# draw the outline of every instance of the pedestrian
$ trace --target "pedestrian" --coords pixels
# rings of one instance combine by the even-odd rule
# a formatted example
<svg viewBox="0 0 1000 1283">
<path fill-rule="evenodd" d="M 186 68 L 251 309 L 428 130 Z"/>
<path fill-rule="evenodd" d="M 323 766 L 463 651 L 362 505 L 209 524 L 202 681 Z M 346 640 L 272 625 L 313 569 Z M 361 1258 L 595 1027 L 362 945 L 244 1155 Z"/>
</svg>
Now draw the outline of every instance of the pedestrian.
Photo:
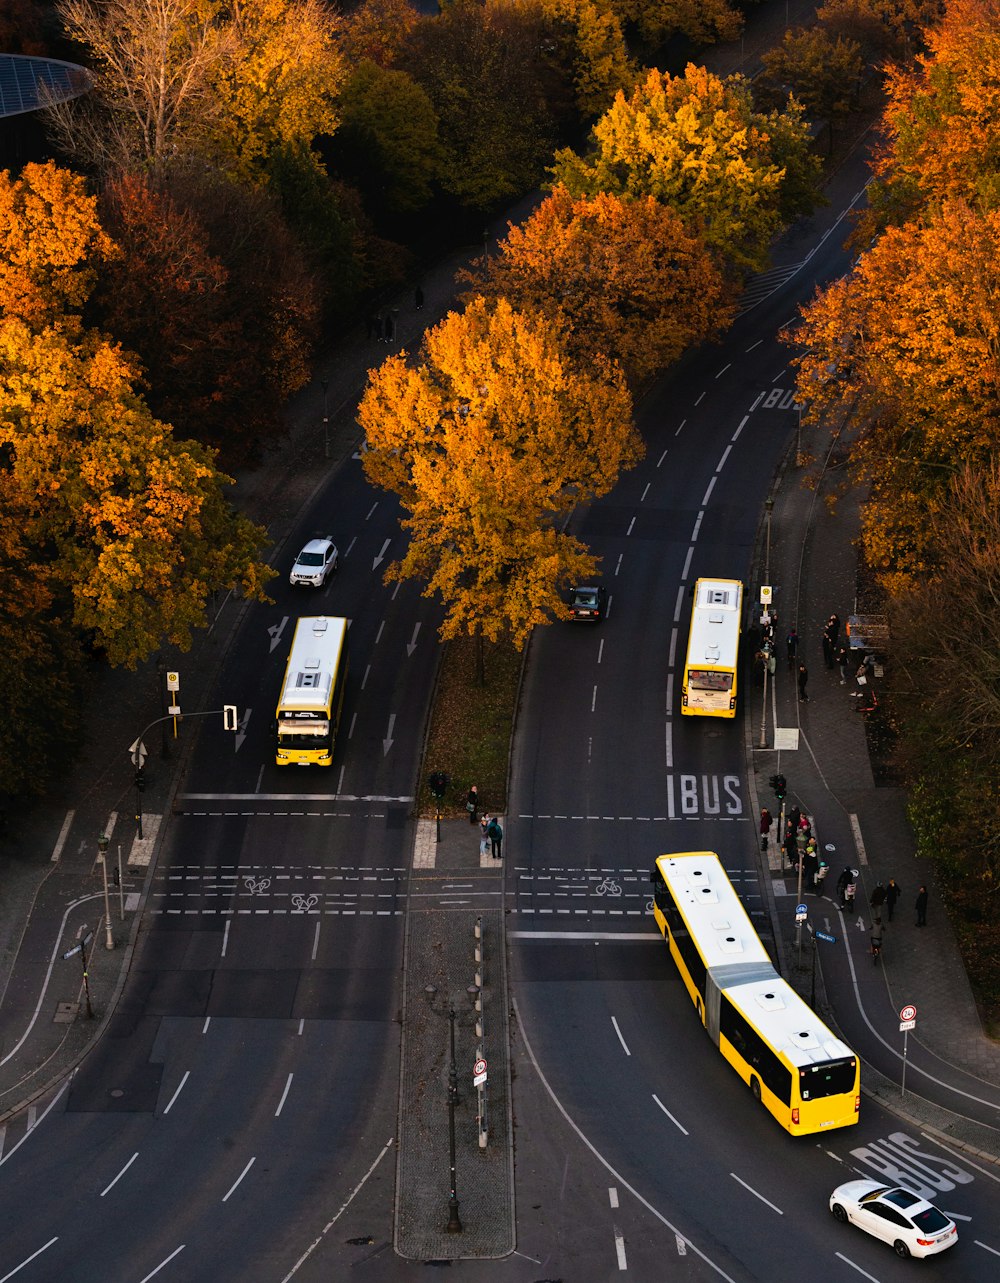
<svg viewBox="0 0 1000 1283">
<path fill-rule="evenodd" d="M 846 684 L 847 680 L 850 657 L 849 646 L 845 643 L 841 643 L 837 649 L 836 662 L 840 672 L 840 684 Z"/>
<path fill-rule="evenodd" d="M 488 836 L 492 845 L 492 854 L 493 858 L 498 860 L 502 858 L 503 829 L 495 817 L 490 822 L 487 830 Z"/>
<path fill-rule="evenodd" d="M 393 343 L 395 339 L 395 319 L 392 313 L 388 312 L 384 318 L 383 333 L 385 343 Z"/>
<path fill-rule="evenodd" d="M 822 893 L 824 881 L 829 871 L 829 866 L 827 861 L 824 857 L 820 856 L 815 879 L 816 893 L 818 895 Z"/>
<path fill-rule="evenodd" d="M 816 881 L 818 869 L 818 858 L 814 847 L 807 846 L 803 859 L 803 878 L 806 888 L 814 892 L 816 891 Z"/>
<path fill-rule="evenodd" d="M 420 311 L 424 305 L 424 293 L 420 284 L 418 284 L 415 289 L 414 294 L 415 310 Z"/>
<path fill-rule="evenodd" d="M 804 662 L 800 662 L 798 669 L 798 684 L 799 698 L 800 702 L 808 702 L 808 696 L 806 692 L 806 688 L 808 680 L 808 670 Z"/>
<path fill-rule="evenodd" d="M 791 824 L 788 824 L 783 844 L 784 854 L 789 864 L 792 868 L 796 867 L 797 859 L 797 851 L 795 830 Z"/>
<path fill-rule="evenodd" d="M 478 791 L 476 785 L 472 785 L 469 790 L 467 796 L 466 809 L 469 816 L 470 825 L 476 823 L 478 808 Z"/>
<path fill-rule="evenodd" d="M 789 632 L 786 638 L 786 652 L 788 667 L 790 671 L 794 670 L 797 657 L 797 653 L 799 640 L 796 629 L 792 628 Z"/>
<path fill-rule="evenodd" d="M 886 888 L 885 903 L 887 914 L 887 921 L 892 922 L 895 905 L 901 893 L 901 889 L 896 882 L 894 878 L 890 878 L 889 882 Z"/>
<path fill-rule="evenodd" d="M 825 634 L 829 637 L 831 644 L 831 649 L 835 653 L 838 647 L 839 641 L 839 630 L 840 624 L 839 617 L 834 613 L 829 617 L 824 629 Z"/>
<path fill-rule="evenodd" d="M 768 846 L 769 834 L 773 819 L 769 811 L 766 807 L 761 809 L 760 827 L 761 851 L 766 853 Z"/>
<path fill-rule="evenodd" d="M 846 912 L 853 914 L 855 906 L 856 892 L 856 884 L 853 871 L 851 871 L 851 879 L 847 884 L 844 891 L 844 907 Z"/>
<path fill-rule="evenodd" d="M 484 856 L 488 855 L 490 850 L 490 840 L 488 834 L 488 830 L 492 819 L 489 815 L 484 813 L 480 823 L 480 829 L 481 833 L 480 840 L 480 854 Z"/>
<path fill-rule="evenodd" d="M 870 904 L 874 913 L 877 918 L 881 916 L 882 907 L 886 899 L 886 888 L 882 882 L 878 881 L 870 896 Z"/>
<path fill-rule="evenodd" d="M 845 894 L 846 888 L 852 877 L 852 871 L 849 867 L 845 866 L 836 883 L 836 890 L 842 910 L 845 904 Z"/>
<path fill-rule="evenodd" d="M 925 885 L 920 885 L 915 903 L 916 915 L 916 924 L 918 927 L 927 925 L 926 916 L 927 911 L 928 893 Z"/>
<path fill-rule="evenodd" d="M 787 822 L 792 827 L 793 832 L 797 832 L 801 817 L 801 810 L 796 806 L 794 806 L 787 811 Z"/>
</svg>

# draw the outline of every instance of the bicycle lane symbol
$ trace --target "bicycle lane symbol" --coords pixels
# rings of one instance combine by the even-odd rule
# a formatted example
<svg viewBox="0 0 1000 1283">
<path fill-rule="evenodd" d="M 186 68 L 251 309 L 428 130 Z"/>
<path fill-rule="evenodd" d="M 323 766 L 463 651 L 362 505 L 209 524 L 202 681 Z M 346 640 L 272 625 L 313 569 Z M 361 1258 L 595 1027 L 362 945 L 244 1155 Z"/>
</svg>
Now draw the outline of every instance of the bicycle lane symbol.
<svg viewBox="0 0 1000 1283">
<path fill-rule="evenodd" d="M 622 892 L 621 886 L 612 878 L 605 877 L 595 888 L 595 894 L 600 897 L 607 895 L 613 898 L 621 896 Z"/>
<path fill-rule="evenodd" d="M 252 875 L 245 875 L 243 879 L 246 889 L 250 895 L 264 894 L 271 885 L 271 877 L 266 877 L 256 878 Z"/>
<path fill-rule="evenodd" d="M 293 911 L 298 912 L 307 912 L 312 909 L 318 904 L 319 896 L 315 894 L 304 895 L 300 893 L 291 895 L 291 902 Z"/>
</svg>

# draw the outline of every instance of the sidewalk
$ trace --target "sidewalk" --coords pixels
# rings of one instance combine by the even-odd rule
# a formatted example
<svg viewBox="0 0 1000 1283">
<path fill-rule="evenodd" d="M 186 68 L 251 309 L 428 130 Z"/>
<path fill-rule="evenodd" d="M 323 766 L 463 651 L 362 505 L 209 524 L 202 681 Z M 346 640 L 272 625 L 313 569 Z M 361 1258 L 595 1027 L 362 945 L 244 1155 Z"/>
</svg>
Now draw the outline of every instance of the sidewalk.
<svg viewBox="0 0 1000 1283">
<path fill-rule="evenodd" d="M 769 708 L 765 750 L 759 749 L 761 679 L 749 689 L 755 704 L 750 739 L 758 806 L 776 810 L 768 778 L 780 769 L 789 782 L 787 803 L 813 816 L 821 853 L 831 847 L 825 897 L 834 901 L 836 879 L 845 864 L 858 869 L 857 917 L 870 924 L 869 896 L 876 883 L 896 879 L 902 890 L 891 925 L 886 921 L 880 970 L 889 994 L 885 1029 L 898 1030 L 898 1011 L 906 1004 L 916 1005 L 919 1023 L 909 1037 L 960 1070 L 977 1077 L 1000 1098 L 1000 1047 L 985 1036 L 950 922 L 936 894 L 934 867 L 916 858 L 901 788 L 875 786 L 862 715 L 855 707 L 853 672 L 843 686 L 838 669 L 827 670 L 821 648 L 823 624 L 833 612 L 841 618 L 841 637 L 855 603 L 859 498 L 854 492 L 838 499 L 832 514 L 825 500 L 839 482 L 839 474 L 827 474 L 817 489 L 804 488 L 792 455 L 775 488 L 771 530 L 771 575 L 778 615 L 775 689 L 778 726 L 799 730 L 798 750 L 776 753 Z M 901 1102 L 899 1084 L 864 1066 L 863 1089 L 886 1106 L 921 1125 L 930 1126 L 972 1150 L 1000 1161 L 1000 1107 L 992 1127 L 970 1122 L 920 1098 L 920 1081 L 911 1075 Z M 796 877 L 784 875 L 773 825 L 768 857 L 787 976 L 808 996 L 811 975 L 796 968 L 794 912 Z M 793 625 L 799 633 L 799 656 L 809 668 L 808 703 L 798 702 L 795 677 L 786 666 L 784 637 Z M 929 889 L 928 927 L 916 928 L 914 902 L 921 883 Z M 828 902 L 807 895 L 811 918 L 821 916 Z M 825 432 L 813 428 L 818 455 L 827 448 Z"/>
</svg>

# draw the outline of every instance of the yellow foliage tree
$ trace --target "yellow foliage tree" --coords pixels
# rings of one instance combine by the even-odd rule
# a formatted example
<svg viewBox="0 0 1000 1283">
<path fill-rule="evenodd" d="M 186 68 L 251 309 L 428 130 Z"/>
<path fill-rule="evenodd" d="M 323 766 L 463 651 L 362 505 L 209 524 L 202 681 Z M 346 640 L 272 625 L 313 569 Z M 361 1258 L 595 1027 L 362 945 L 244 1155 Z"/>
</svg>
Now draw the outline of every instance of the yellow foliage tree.
<svg viewBox="0 0 1000 1283">
<path fill-rule="evenodd" d="M 520 649 L 534 628 L 566 613 L 561 590 L 574 578 L 591 574 L 596 563 L 578 540 L 558 530 L 558 518 L 574 505 L 608 492 L 622 470 L 641 457 L 642 447 L 631 420 L 631 399 L 620 371 L 599 358 L 584 373 L 565 356 L 544 317 L 515 311 L 504 299 L 492 305 L 477 297 L 462 314 L 451 313 L 427 334 L 418 365 L 410 366 L 404 354 L 390 358 L 371 375 L 358 412 L 368 447 L 362 459 L 368 479 L 398 494 L 409 514 L 403 523 L 412 538 L 404 558 L 390 567 L 388 578 L 426 577 L 425 595 L 439 595 L 448 609 L 441 636 L 476 635 L 494 640 L 507 634 Z"/>
<path fill-rule="evenodd" d="M 115 247 L 98 222 L 95 197 L 88 195 L 83 178 L 50 162 L 43 164 L 29 163 L 15 180 L 8 171 L 0 171 L 0 315 L 18 317 L 34 329 L 50 323 L 67 309 L 77 311 L 83 307 L 95 283 L 99 264 L 115 254 Z"/>
<path fill-rule="evenodd" d="M 194 442 L 175 442 L 169 426 L 156 421 L 133 389 L 139 373 L 115 345 L 68 322 L 33 333 L 20 319 L 0 321 L 0 445 L 7 459 L 9 484 L 24 516 L 26 538 L 36 549 L 55 549 L 52 561 L 39 560 L 39 573 L 53 589 L 72 599 L 74 624 L 93 633 L 113 663 L 134 666 L 166 639 L 186 650 L 193 628 L 204 625 L 206 601 L 213 591 L 238 588 L 248 597 L 265 600 L 264 585 L 274 572 L 258 560 L 266 533 L 233 512 L 223 499 L 222 486 L 230 481 L 215 470 L 212 453 Z"/>
<path fill-rule="evenodd" d="M 748 85 L 738 76 L 725 81 L 690 63 L 681 78 L 653 69 L 627 100 L 622 92 L 592 130 L 593 149 L 583 158 L 566 148 L 556 153 L 552 174 L 576 196 L 606 192 L 632 199 L 648 195 L 674 208 L 689 227 L 739 269 L 760 269 L 766 264 L 769 242 L 784 220 L 810 209 L 817 200 L 818 163 L 808 150 L 808 135 L 800 107 L 792 101 L 784 111 L 764 115 L 754 110 Z"/>
<path fill-rule="evenodd" d="M 648 196 L 629 201 L 607 194 L 574 199 L 564 187 L 557 187 L 520 227 L 512 225 L 497 254 L 477 263 L 479 274 L 462 273 L 459 278 L 475 282 L 487 297 L 505 297 L 517 311 L 538 312 L 550 318 L 570 354 L 581 363 L 605 357 L 622 366 L 633 385 L 638 385 L 676 359 L 689 347 L 729 324 L 734 313 L 734 293 L 713 256 L 673 210 Z"/>
<path fill-rule="evenodd" d="M 946 509 L 949 480 L 962 462 L 990 459 L 1000 448 L 1000 414 L 996 394 L 997 354 L 1000 350 L 1000 211 L 977 213 L 961 202 L 948 202 L 925 227 L 914 224 L 887 231 L 862 259 L 852 277 L 834 284 L 804 310 L 804 324 L 793 337 L 806 351 L 797 358 L 799 395 L 817 413 L 852 407 L 862 422 L 871 424 L 851 458 L 858 475 L 873 487 L 863 517 L 866 552 L 892 591 L 899 592 L 935 567 L 937 554 L 933 533 L 933 520 Z"/>
</svg>

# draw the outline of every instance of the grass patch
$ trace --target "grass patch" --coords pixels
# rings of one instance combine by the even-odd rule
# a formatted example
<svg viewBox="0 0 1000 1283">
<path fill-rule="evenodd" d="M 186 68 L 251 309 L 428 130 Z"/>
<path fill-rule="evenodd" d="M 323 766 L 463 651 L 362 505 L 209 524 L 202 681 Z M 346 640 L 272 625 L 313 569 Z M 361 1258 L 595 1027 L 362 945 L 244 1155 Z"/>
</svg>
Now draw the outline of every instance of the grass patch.
<svg viewBox="0 0 1000 1283">
<path fill-rule="evenodd" d="M 480 686 L 477 676 L 477 640 L 465 637 L 449 642 L 441 659 L 418 795 L 419 814 L 433 817 L 435 804 L 427 783 L 429 773 L 440 769 L 450 774 L 451 782 L 442 806 L 442 816 L 452 818 L 464 814 L 466 794 L 474 783 L 477 787 L 482 811 L 505 813 L 509 751 L 523 658 L 510 644 L 484 642 L 485 685 Z"/>
</svg>

